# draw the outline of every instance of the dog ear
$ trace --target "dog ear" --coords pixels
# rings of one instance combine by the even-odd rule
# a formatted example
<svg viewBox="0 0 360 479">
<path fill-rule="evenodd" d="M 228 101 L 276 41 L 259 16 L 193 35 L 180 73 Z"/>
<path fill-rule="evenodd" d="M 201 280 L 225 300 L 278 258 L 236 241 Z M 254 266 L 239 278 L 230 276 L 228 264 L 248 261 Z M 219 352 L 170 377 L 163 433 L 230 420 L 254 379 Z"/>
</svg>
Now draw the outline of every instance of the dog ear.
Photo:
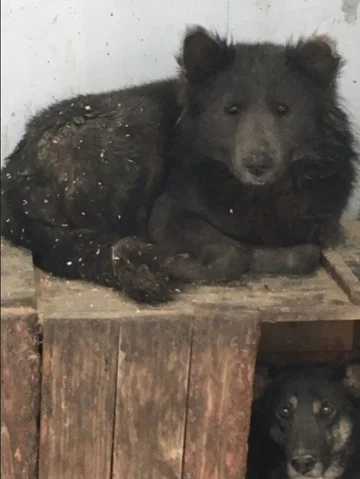
<svg viewBox="0 0 360 479">
<path fill-rule="evenodd" d="M 278 369 L 276 366 L 263 362 L 257 362 L 255 369 L 253 389 L 253 399 L 257 399 L 261 397 L 266 390 L 272 383 L 274 379 L 278 373 Z"/>
<path fill-rule="evenodd" d="M 179 64 L 185 72 L 186 78 L 189 83 L 194 83 L 199 82 L 205 79 L 210 75 L 222 69 L 234 59 L 235 54 L 235 50 L 233 46 L 227 43 L 225 39 L 221 39 L 218 35 L 213 35 L 201 26 L 196 26 L 187 29 L 183 43 L 182 51 L 177 58 Z"/>
<path fill-rule="evenodd" d="M 317 86 L 322 89 L 326 89 L 333 84 L 336 79 L 342 63 L 340 56 L 337 51 L 335 42 L 329 37 L 325 35 L 320 35 L 311 37 L 306 40 L 301 40 L 295 45 L 289 45 L 287 49 L 287 63 L 294 68 L 300 73 L 308 78 Z"/>
</svg>

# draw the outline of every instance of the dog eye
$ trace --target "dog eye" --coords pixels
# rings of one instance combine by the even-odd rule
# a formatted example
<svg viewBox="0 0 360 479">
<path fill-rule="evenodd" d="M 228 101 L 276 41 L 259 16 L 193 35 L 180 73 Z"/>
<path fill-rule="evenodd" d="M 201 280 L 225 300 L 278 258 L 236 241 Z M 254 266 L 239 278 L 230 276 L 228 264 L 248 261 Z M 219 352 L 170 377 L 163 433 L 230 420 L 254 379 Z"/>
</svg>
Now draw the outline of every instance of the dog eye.
<svg viewBox="0 0 360 479">
<path fill-rule="evenodd" d="M 230 105 L 225 107 L 225 112 L 229 114 L 230 115 L 237 115 L 239 112 L 239 108 L 235 105 Z"/>
<path fill-rule="evenodd" d="M 287 115 L 290 111 L 290 107 L 287 104 L 283 103 L 279 103 L 277 104 L 276 104 L 274 109 L 276 114 L 279 116 L 283 116 Z"/>
<path fill-rule="evenodd" d="M 291 416 L 291 412 L 290 408 L 286 407 L 280 407 L 277 412 L 278 417 L 282 419 L 286 419 L 290 417 Z"/>
<path fill-rule="evenodd" d="M 321 406 L 321 414 L 325 416 L 331 416 L 335 411 L 335 406 L 329 402 L 328 401 L 324 401 Z"/>
</svg>

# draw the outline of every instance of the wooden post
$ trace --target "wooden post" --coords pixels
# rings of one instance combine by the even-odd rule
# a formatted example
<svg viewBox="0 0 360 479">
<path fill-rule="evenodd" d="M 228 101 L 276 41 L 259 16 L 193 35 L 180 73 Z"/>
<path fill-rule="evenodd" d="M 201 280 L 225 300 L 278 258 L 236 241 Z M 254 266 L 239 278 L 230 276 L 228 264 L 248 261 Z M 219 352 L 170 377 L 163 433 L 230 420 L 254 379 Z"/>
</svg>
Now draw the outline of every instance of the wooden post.
<svg viewBox="0 0 360 479">
<path fill-rule="evenodd" d="M 114 321 L 91 319 L 72 319 L 62 318 L 58 319 L 46 318 L 44 326 L 43 373 L 40 454 L 40 479 L 110 479 L 115 399 L 115 392 L 119 327 Z"/>
<path fill-rule="evenodd" d="M 243 314 L 241 310 L 214 307 L 211 312 L 200 311 L 195 316 L 192 345 L 185 445 L 184 479 L 245 479 L 247 452 L 247 444 L 251 407 L 253 378 L 259 334 L 259 321 L 247 313 Z"/>
<path fill-rule="evenodd" d="M 156 315 L 130 319 L 121 324 L 120 334 L 115 432 L 113 479 L 180 479 L 183 457 L 184 436 L 190 351 L 191 317 L 170 313 L 166 315 Z"/>
<path fill-rule="evenodd" d="M 43 374 L 40 457 L 40 479 L 116 479 L 180 479 L 182 463 L 192 315 L 185 311 L 167 309 L 141 308 L 118 293 L 89 283 L 65 281 L 41 273 L 39 283 L 39 307 L 44 323 Z"/>
<path fill-rule="evenodd" d="M 37 479 L 38 445 L 38 421 L 40 405 L 40 351 L 38 321 L 35 305 L 35 292 L 34 275 L 31 256 L 22 249 L 14 247 L 2 239 L 1 246 L 2 265 L 1 276 L 1 364 L 2 386 L 1 390 L 2 424 L 1 435 L 2 445 L 1 478 L 6 479 Z"/>
</svg>

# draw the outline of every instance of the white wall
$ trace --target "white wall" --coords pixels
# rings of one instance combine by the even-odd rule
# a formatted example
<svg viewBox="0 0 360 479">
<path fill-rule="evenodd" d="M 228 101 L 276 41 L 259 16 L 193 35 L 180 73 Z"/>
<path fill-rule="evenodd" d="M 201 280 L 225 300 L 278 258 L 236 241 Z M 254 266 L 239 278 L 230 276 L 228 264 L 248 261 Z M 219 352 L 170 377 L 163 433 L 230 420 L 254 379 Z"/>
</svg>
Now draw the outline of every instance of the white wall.
<svg viewBox="0 0 360 479">
<path fill-rule="evenodd" d="M 240 40 L 256 40 L 263 39 L 281 41 L 293 36 L 327 32 L 338 40 L 339 49 L 347 59 L 341 86 L 348 108 L 360 126 L 360 11 L 358 20 L 352 23 L 346 22 L 341 0 L 177 0 L 173 3 L 166 0 L 1 0 L 2 28 L 1 63 L 1 160 L 11 152 L 23 132 L 26 120 L 40 108 L 54 101 L 80 93 L 101 91 L 170 75 L 175 71 L 176 65 L 173 57 L 178 48 L 185 25 L 199 23 Z"/>
</svg>

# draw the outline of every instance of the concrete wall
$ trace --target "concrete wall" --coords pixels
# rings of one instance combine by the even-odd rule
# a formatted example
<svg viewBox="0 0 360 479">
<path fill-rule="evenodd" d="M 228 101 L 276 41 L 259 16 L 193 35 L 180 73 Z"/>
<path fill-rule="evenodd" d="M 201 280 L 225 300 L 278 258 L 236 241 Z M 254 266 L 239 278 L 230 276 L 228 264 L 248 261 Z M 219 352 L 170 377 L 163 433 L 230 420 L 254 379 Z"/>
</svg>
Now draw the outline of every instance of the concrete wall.
<svg viewBox="0 0 360 479">
<path fill-rule="evenodd" d="M 102 91 L 148 80 L 160 78 L 172 74 L 176 68 L 174 56 L 186 24 L 200 23 L 239 40 L 256 40 L 263 39 L 283 41 L 291 36 L 307 35 L 316 31 L 320 33 L 326 32 L 338 39 L 339 49 L 348 61 L 341 83 L 342 92 L 348 108 L 356 122 L 360 126 L 360 18 L 345 18 L 341 0 L 180 0 L 173 3 L 168 0 L 63 0 L 1 0 L 2 15 L 1 78 L 2 103 L 1 160 L 5 158 L 12 150 L 23 132 L 26 120 L 40 108 L 54 101 L 80 93 Z M 360 0 L 346 0 L 357 4 Z"/>
</svg>

